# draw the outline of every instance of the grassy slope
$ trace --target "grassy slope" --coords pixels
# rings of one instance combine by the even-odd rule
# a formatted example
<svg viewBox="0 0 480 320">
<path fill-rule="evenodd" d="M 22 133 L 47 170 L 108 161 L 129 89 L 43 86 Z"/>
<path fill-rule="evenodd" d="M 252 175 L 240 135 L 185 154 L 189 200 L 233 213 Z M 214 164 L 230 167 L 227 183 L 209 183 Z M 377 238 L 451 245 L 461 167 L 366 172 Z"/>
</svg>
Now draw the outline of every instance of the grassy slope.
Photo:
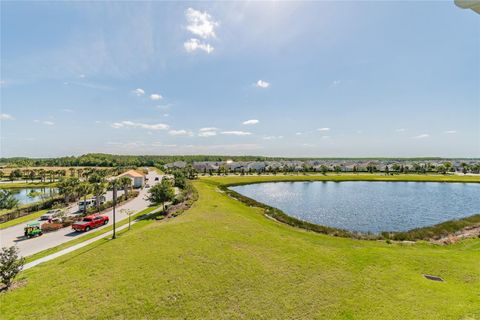
<svg viewBox="0 0 480 320">
<path fill-rule="evenodd" d="M 453 246 L 442 247 L 425 244 L 407 245 L 389 245 L 383 242 L 355 240 L 325 236 L 300 230 L 266 219 L 259 209 L 251 208 L 216 191 L 216 186 L 205 180 L 195 182 L 200 198 L 191 209 L 176 219 L 165 222 L 143 221 L 114 241 L 103 240 L 50 262 L 24 272 L 21 277 L 28 280 L 27 286 L 0 296 L 3 319 L 24 318 L 50 319 L 57 318 L 210 318 L 256 318 L 397 319 L 460 319 L 466 317 L 480 320 L 480 299 L 478 294 L 480 286 L 480 239 L 472 239 Z M 440 283 L 427 280 L 422 277 L 423 272 L 441 276 L 447 281 Z"/>
<path fill-rule="evenodd" d="M 334 174 L 330 173 L 326 175 L 317 174 L 297 175 L 267 175 L 259 176 L 255 175 L 247 176 L 240 176 L 232 175 L 224 177 L 215 176 L 211 177 L 206 176 L 200 178 L 210 181 L 217 181 L 226 184 L 244 184 L 261 182 L 282 181 L 308 181 L 312 180 L 319 181 L 402 181 L 425 182 L 465 182 L 480 183 L 480 176 L 441 175 L 420 175 L 414 174 L 402 175 L 368 174 Z"/>
<path fill-rule="evenodd" d="M 58 184 L 55 182 L 27 182 L 29 183 L 23 182 L 16 182 L 12 183 L 4 183 L 0 184 L 0 189 L 24 188 L 41 188 L 54 187 Z"/>
<path fill-rule="evenodd" d="M 44 250 L 32 255 L 25 258 L 27 263 L 55 253 L 72 246 L 85 241 L 96 237 L 102 234 L 104 234 L 113 230 L 113 224 L 110 224 L 109 226 L 103 229 L 88 232 L 83 235 L 78 237 L 74 239 L 51 248 Z M 145 209 L 141 211 L 131 215 L 131 221 L 135 220 L 135 219 L 148 214 L 158 208 L 160 206 L 153 206 Z M 116 229 L 128 223 L 128 219 L 125 219 L 116 223 Z"/>
<path fill-rule="evenodd" d="M 50 209 L 45 209 L 39 211 L 33 212 L 27 215 L 0 224 L 0 230 L 3 229 L 16 225 L 27 222 L 28 221 L 33 220 L 38 218 L 48 211 Z"/>
</svg>

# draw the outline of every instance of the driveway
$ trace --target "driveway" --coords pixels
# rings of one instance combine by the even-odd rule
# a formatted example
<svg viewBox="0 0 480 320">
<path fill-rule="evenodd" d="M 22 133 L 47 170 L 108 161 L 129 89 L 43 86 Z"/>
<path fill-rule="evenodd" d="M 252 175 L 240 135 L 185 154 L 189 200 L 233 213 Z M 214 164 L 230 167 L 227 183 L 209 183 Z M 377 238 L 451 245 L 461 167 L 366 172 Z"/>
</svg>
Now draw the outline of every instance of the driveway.
<svg viewBox="0 0 480 320">
<path fill-rule="evenodd" d="M 0 243 L 1 247 L 6 247 L 15 245 L 19 248 L 21 256 L 28 256 L 69 241 L 85 233 L 73 232 L 70 226 L 51 233 L 47 233 L 37 238 L 25 239 L 23 236 L 23 229 L 26 223 L 23 223 L 12 227 L 0 230 Z M 126 219 L 129 216 L 122 211 L 123 209 L 132 210 L 136 213 L 148 207 L 149 203 L 146 199 L 148 188 L 143 188 L 137 197 L 122 205 L 116 207 L 116 222 Z M 152 185 L 159 182 L 162 176 L 153 171 L 149 171 L 147 178 L 149 179 L 148 184 Z M 108 225 L 100 227 L 94 230 L 105 228 L 113 223 L 113 212 L 111 209 L 105 214 L 110 217 L 110 222 Z M 78 210 L 78 206 L 76 205 L 70 210 L 74 212 Z M 157 176 L 159 181 L 154 181 Z M 38 220 L 32 220 L 33 222 Z"/>
</svg>

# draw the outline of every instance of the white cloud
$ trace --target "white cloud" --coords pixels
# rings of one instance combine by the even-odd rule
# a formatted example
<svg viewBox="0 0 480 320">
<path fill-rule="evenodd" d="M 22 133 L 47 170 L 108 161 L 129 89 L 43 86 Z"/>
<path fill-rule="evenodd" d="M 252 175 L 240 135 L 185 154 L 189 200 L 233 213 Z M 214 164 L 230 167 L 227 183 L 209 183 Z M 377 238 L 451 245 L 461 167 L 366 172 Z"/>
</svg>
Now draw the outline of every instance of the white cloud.
<svg viewBox="0 0 480 320">
<path fill-rule="evenodd" d="M 253 119 L 245 121 L 241 124 L 246 125 L 254 125 L 259 123 L 259 120 L 255 119 Z"/>
<path fill-rule="evenodd" d="M 175 136 L 193 136 L 193 133 L 191 131 L 183 130 L 171 130 L 167 133 L 170 135 Z"/>
<path fill-rule="evenodd" d="M 187 24 L 186 28 L 193 34 L 205 39 L 212 37 L 216 38 L 215 29 L 219 24 L 219 23 L 213 20 L 212 16 L 206 12 L 198 11 L 192 8 L 188 8 L 185 13 L 186 21 L 187 19 Z"/>
<path fill-rule="evenodd" d="M 140 96 L 144 95 L 145 93 L 145 91 L 143 89 L 139 88 L 136 89 L 132 91 L 135 95 Z"/>
<path fill-rule="evenodd" d="M 266 136 L 261 139 L 265 140 L 272 140 L 283 139 L 283 136 Z"/>
<path fill-rule="evenodd" d="M 300 136 L 298 135 L 302 135 L 302 132 L 296 132 L 295 135 Z"/>
<path fill-rule="evenodd" d="M 207 137 L 216 136 L 217 134 L 217 132 L 215 131 L 202 131 L 198 133 L 198 136 L 201 137 Z"/>
<path fill-rule="evenodd" d="M 322 132 L 326 132 L 330 131 L 330 128 L 325 127 L 323 128 L 319 128 L 316 130 Z"/>
<path fill-rule="evenodd" d="M 163 97 L 159 94 L 151 94 L 150 97 L 151 100 L 155 100 L 154 101 L 163 99 Z"/>
<path fill-rule="evenodd" d="M 266 81 L 262 80 L 258 80 L 255 85 L 256 85 L 256 87 L 264 89 L 268 88 L 270 85 L 270 83 Z"/>
<path fill-rule="evenodd" d="M 400 128 L 395 130 L 397 132 L 404 132 L 407 130 L 404 128 Z"/>
<path fill-rule="evenodd" d="M 251 133 L 250 132 L 240 131 L 222 131 L 221 134 L 225 135 L 229 135 L 244 136 L 251 135 Z"/>
<path fill-rule="evenodd" d="M 218 128 L 212 127 L 203 127 L 205 128 L 200 128 L 199 131 L 198 136 L 201 137 L 209 137 L 216 136 Z"/>
<path fill-rule="evenodd" d="M 421 139 L 428 138 L 431 136 L 428 134 L 422 134 L 412 137 L 414 139 Z"/>
<path fill-rule="evenodd" d="M 14 120 L 14 117 L 9 114 L 4 113 L 0 113 L 0 120 Z"/>
<path fill-rule="evenodd" d="M 447 130 L 449 131 L 444 131 L 445 134 L 455 134 L 458 132 L 455 130 Z"/>
<path fill-rule="evenodd" d="M 68 113 L 72 113 L 75 112 L 71 109 L 65 108 L 61 110 L 64 112 Z"/>
<path fill-rule="evenodd" d="M 175 147 L 178 145 L 174 144 L 164 144 L 160 142 L 153 142 L 152 141 L 151 146 L 156 147 Z"/>
<path fill-rule="evenodd" d="M 210 131 L 214 131 L 218 130 L 217 128 L 213 127 L 205 127 L 198 130 L 201 132 Z"/>
<path fill-rule="evenodd" d="M 139 128 L 151 130 L 169 130 L 169 125 L 160 123 L 156 124 L 150 124 L 140 123 L 129 121 L 122 121 L 120 122 L 116 122 L 111 124 L 111 127 L 116 129 L 121 128 Z"/>
<path fill-rule="evenodd" d="M 82 79 L 86 77 L 85 74 L 81 74 L 80 73 L 79 78 L 83 78 Z"/>
<path fill-rule="evenodd" d="M 53 126 L 54 124 L 54 122 L 50 121 L 44 121 L 42 122 L 44 125 Z"/>
<path fill-rule="evenodd" d="M 201 50 L 207 52 L 205 53 L 209 54 L 214 51 L 214 47 L 207 43 L 201 42 L 197 39 L 193 38 L 183 43 L 184 47 L 187 52 L 193 52 L 197 50 Z"/>
</svg>

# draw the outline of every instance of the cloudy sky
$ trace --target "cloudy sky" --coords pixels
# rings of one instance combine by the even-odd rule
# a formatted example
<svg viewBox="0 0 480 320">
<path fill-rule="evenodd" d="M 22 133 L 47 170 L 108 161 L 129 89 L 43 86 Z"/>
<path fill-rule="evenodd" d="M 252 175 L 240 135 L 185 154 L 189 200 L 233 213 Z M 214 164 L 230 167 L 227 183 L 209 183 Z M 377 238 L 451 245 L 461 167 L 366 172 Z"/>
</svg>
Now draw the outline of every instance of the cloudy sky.
<svg viewBox="0 0 480 320">
<path fill-rule="evenodd" d="M 292 156 L 452 156 L 465 157 L 480 156 L 480 17 L 472 11 L 459 9 L 452 1 L 436 2 L 237 2 L 233 3 L 61 2 L 1 2 L 1 156 L 45 156 L 76 155 L 91 152 L 131 154 L 238 154 Z"/>
</svg>

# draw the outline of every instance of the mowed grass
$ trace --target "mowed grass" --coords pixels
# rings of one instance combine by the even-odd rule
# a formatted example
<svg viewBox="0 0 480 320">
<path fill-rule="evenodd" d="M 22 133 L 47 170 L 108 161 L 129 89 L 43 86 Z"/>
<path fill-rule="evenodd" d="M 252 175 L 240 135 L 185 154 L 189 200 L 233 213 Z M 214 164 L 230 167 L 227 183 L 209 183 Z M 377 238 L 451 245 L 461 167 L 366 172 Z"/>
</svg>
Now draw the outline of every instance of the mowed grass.
<svg viewBox="0 0 480 320">
<path fill-rule="evenodd" d="M 108 227 L 99 230 L 86 232 L 85 234 L 67 242 L 61 244 L 57 246 L 44 250 L 32 255 L 25 258 L 27 263 L 44 257 L 53 254 L 70 247 L 96 237 L 100 235 L 105 234 L 113 230 L 113 220 Z M 161 206 L 152 206 L 145 209 L 134 214 L 132 214 L 130 218 L 132 223 L 136 219 L 149 214 L 153 211 L 159 208 Z M 122 226 L 128 224 L 128 218 L 115 223 L 117 229 Z"/>
<path fill-rule="evenodd" d="M 49 209 L 46 209 L 34 212 L 33 212 L 29 214 L 0 224 L 0 230 L 13 226 L 23 223 L 25 223 L 31 220 L 37 219 L 41 217 L 44 213 L 45 213 L 50 210 Z"/>
<path fill-rule="evenodd" d="M 200 176 L 201 179 L 212 181 L 218 181 L 218 183 L 227 184 L 243 184 L 263 182 L 294 181 L 398 181 L 421 182 L 455 182 L 480 183 L 480 175 L 473 176 L 463 175 L 445 175 L 427 174 L 423 175 L 417 174 L 406 174 L 386 175 L 381 173 L 369 174 L 362 173 L 358 174 L 339 174 L 329 173 L 325 175 L 321 174 L 291 175 L 286 175 L 282 174 L 274 175 L 250 175 L 242 176 L 238 175 L 220 176 Z"/>
<path fill-rule="evenodd" d="M 141 222 L 115 240 L 103 240 L 52 261 L 23 272 L 20 278 L 28 281 L 25 286 L 0 295 L 2 319 L 149 319 L 174 318 L 229 319 L 233 318 L 256 319 L 480 319 L 480 239 L 471 239 L 452 246 L 438 246 L 422 243 L 412 245 L 388 244 L 382 241 L 366 241 L 332 237 L 313 233 L 287 226 L 265 218 L 260 209 L 246 206 L 218 191 L 217 184 L 229 180 L 227 179 L 202 179 L 194 183 L 199 192 L 199 199 L 192 208 L 175 219 L 159 222 L 152 220 Z M 425 279 L 421 274 L 431 274 L 443 277 L 447 282 L 436 282 Z"/>
</svg>

